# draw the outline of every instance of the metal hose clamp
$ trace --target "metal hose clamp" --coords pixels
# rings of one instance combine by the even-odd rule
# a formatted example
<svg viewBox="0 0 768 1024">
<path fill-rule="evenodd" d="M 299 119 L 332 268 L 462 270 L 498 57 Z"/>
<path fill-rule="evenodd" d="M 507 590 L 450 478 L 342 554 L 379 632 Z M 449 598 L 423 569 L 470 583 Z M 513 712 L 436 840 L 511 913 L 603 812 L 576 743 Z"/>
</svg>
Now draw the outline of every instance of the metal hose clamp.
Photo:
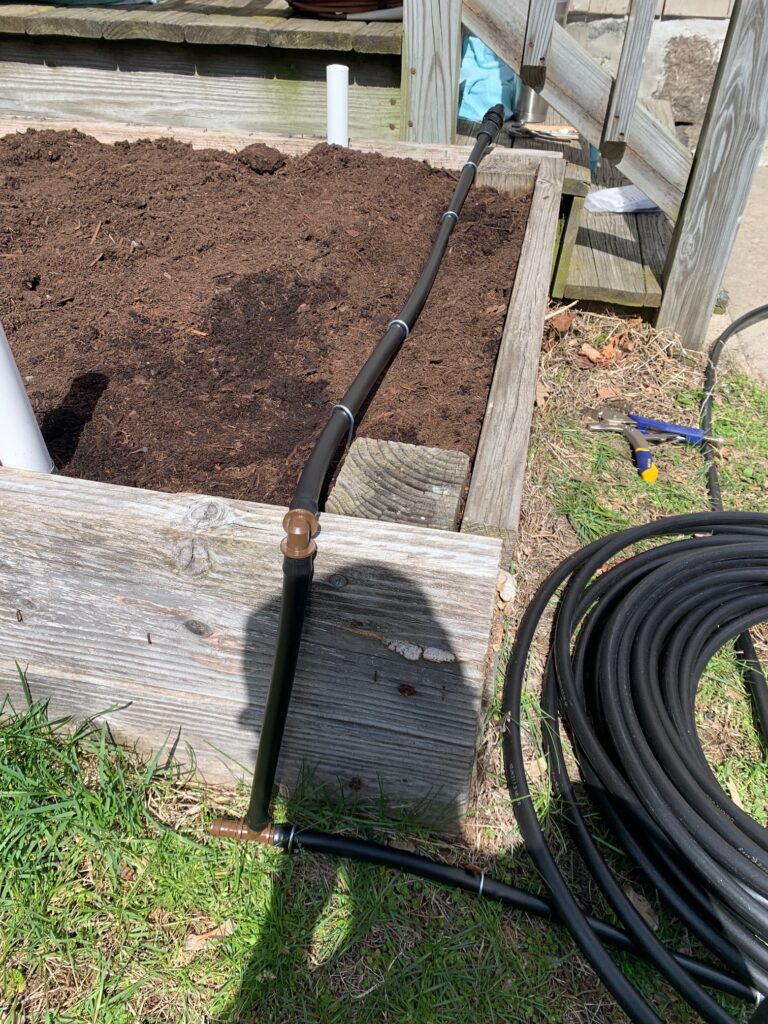
<svg viewBox="0 0 768 1024">
<path fill-rule="evenodd" d="M 441 222 L 450 216 L 454 218 L 454 223 L 458 223 L 459 217 L 455 211 L 451 210 L 446 210 L 441 217 Z"/>
<path fill-rule="evenodd" d="M 408 325 L 404 320 L 400 319 L 394 319 L 389 322 L 387 326 L 387 330 L 396 325 L 402 327 L 405 333 L 405 337 L 404 340 L 408 340 L 410 336 L 410 329 Z"/>
<path fill-rule="evenodd" d="M 485 872 L 481 870 L 480 876 L 480 880 L 479 884 L 478 893 L 477 892 L 478 897 L 482 897 L 483 895 L 485 880 Z"/>
<path fill-rule="evenodd" d="M 342 404 L 335 404 L 332 408 L 332 412 L 339 410 L 346 416 L 349 424 L 347 440 L 347 447 L 351 446 L 355 425 L 355 417 L 349 408 Z"/>
<path fill-rule="evenodd" d="M 286 848 L 286 852 L 289 854 L 293 852 L 293 848 L 296 832 L 296 826 L 295 824 L 291 826 L 291 830 Z"/>
<path fill-rule="evenodd" d="M 476 173 L 478 169 L 478 165 L 475 161 L 467 160 L 464 165 L 464 167 L 472 167 Z"/>
</svg>

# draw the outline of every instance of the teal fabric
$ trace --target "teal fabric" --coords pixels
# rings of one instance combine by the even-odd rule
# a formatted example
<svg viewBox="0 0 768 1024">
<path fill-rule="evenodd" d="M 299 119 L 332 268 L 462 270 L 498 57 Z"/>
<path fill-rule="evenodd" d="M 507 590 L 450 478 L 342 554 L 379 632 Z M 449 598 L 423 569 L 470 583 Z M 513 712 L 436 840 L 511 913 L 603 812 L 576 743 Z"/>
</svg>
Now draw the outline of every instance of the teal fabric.
<svg viewBox="0 0 768 1024">
<path fill-rule="evenodd" d="M 516 74 L 487 46 L 479 38 L 467 34 L 463 43 L 460 75 L 459 116 L 464 119 L 472 121 L 481 119 L 488 109 L 499 103 L 504 105 L 506 118 L 510 118 L 515 107 L 519 80 Z"/>
</svg>

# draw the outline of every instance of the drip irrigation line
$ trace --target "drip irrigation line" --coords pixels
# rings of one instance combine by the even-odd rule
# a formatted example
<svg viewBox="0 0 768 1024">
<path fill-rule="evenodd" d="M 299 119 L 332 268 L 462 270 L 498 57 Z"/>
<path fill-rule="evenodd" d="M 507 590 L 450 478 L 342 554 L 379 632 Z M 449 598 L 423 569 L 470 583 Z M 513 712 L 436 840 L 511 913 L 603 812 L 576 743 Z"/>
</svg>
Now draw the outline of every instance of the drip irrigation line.
<svg viewBox="0 0 768 1024">
<path fill-rule="evenodd" d="M 258 749 L 247 820 L 253 830 L 263 829 L 270 820 L 270 807 L 281 743 L 286 721 L 303 627 L 316 547 L 313 538 L 318 531 L 317 515 L 321 495 L 337 452 L 344 441 L 351 443 L 355 424 L 367 400 L 411 333 L 429 296 L 468 193 L 475 179 L 478 165 L 494 142 L 503 122 L 503 107 L 499 105 L 488 111 L 481 124 L 469 159 L 462 169 L 449 206 L 443 215 L 430 254 L 410 295 L 398 316 L 390 321 L 384 334 L 340 401 L 332 407 L 329 420 L 319 437 L 303 469 L 284 524 L 287 536 L 283 543 L 283 587 L 277 645 Z"/>
<path fill-rule="evenodd" d="M 268 822 L 274 775 L 288 709 L 312 574 L 319 498 L 333 457 L 369 395 L 410 332 L 425 303 L 478 164 L 500 127 L 489 112 L 438 232 L 429 260 L 400 316 L 394 320 L 332 415 L 305 467 L 285 523 L 283 599 L 275 661 L 247 816 L 242 821 L 216 820 L 214 834 L 374 864 L 466 891 L 564 926 L 617 1002 L 635 1024 L 663 1024 L 655 1009 L 623 973 L 607 947 L 647 959 L 706 1024 L 736 1024 L 706 989 L 758 1003 L 768 994 L 768 832 L 726 796 L 708 764 L 696 732 L 695 703 L 700 678 L 713 655 L 736 638 L 747 661 L 745 676 L 764 749 L 768 735 L 768 688 L 747 630 L 768 618 L 768 514 L 724 511 L 713 449 L 705 446 L 712 511 L 666 518 L 602 538 L 568 557 L 541 585 L 521 620 L 505 674 L 503 745 L 505 772 L 514 811 L 527 849 L 549 892 L 545 899 L 485 875 L 365 840 Z M 554 797 L 581 857 L 619 922 L 618 927 L 585 914 L 559 869 L 534 808 L 525 772 L 522 698 L 532 644 L 553 601 L 555 609 L 541 697 L 541 727 Z M 675 952 L 663 944 L 627 896 L 591 832 L 567 770 L 561 732 L 567 731 L 587 792 L 621 847 L 684 925 L 720 962 L 715 964 Z M 711 435 L 713 394 L 719 357 L 729 337 L 768 317 L 767 305 L 735 321 L 711 347 L 700 418 L 706 435 Z M 751 1020 L 763 1021 L 765 1002 Z"/>
<path fill-rule="evenodd" d="M 343 406 L 356 421 L 366 402 L 404 343 L 409 337 L 426 303 L 438 273 L 452 233 L 458 221 L 467 196 L 474 182 L 478 166 L 492 144 L 503 124 L 503 107 L 497 106 L 488 111 L 477 134 L 477 138 L 469 158 L 464 165 L 449 205 L 441 217 L 438 231 L 429 256 L 411 293 L 400 313 L 389 322 L 385 333 L 332 413 L 303 469 L 290 507 L 317 513 L 323 488 L 335 455 L 347 434 L 350 422 L 340 410 Z"/>
</svg>

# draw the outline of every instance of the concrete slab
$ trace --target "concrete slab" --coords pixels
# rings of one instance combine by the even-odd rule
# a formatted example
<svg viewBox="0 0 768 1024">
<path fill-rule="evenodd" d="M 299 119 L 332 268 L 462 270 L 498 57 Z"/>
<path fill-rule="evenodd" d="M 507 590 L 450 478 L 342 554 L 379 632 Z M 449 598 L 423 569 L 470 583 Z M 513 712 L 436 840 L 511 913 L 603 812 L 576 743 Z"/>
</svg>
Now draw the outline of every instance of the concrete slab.
<svg viewBox="0 0 768 1024">
<path fill-rule="evenodd" d="M 714 339 L 730 322 L 759 305 L 768 304 L 768 167 L 760 167 L 757 172 L 740 227 L 735 245 L 723 283 L 730 296 L 727 314 L 713 316 L 710 326 L 710 341 Z M 749 329 L 731 343 L 734 359 L 763 384 L 768 385 L 768 321 Z"/>
</svg>

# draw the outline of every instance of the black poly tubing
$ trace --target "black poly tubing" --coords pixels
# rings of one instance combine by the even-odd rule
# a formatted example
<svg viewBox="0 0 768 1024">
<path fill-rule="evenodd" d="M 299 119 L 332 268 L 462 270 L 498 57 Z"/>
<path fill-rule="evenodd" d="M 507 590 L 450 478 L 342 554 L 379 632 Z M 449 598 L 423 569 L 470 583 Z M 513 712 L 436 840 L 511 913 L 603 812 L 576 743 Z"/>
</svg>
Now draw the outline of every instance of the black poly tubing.
<svg viewBox="0 0 768 1024">
<path fill-rule="evenodd" d="M 710 492 L 716 511 L 668 518 L 602 538 L 566 559 L 539 588 L 521 622 L 505 675 L 503 751 L 513 808 L 529 852 L 551 895 L 549 901 L 472 872 L 363 840 L 276 825 L 272 836 L 275 846 L 346 857 L 399 870 L 474 893 L 564 924 L 600 978 L 633 1022 L 663 1024 L 656 1012 L 613 961 L 603 943 L 646 957 L 707 1024 L 735 1024 L 734 1019 L 703 989 L 703 984 L 750 1001 L 768 994 L 768 833 L 727 798 L 708 765 L 695 730 L 695 698 L 700 678 L 713 654 L 736 637 L 749 659 L 747 679 L 763 741 L 766 735 L 768 693 L 747 630 L 768 617 L 768 514 L 723 512 L 713 452 L 707 448 Z M 543 730 L 553 785 L 580 853 L 623 928 L 588 917 L 577 903 L 548 848 L 526 781 L 521 730 L 523 688 L 532 643 L 546 610 L 562 589 L 556 610 L 542 694 Z M 621 845 L 693 934 L 723 962 L 727 970 L 669 951 L 637 911 L 608 867 L 583 817 L 565 767 L 560 731 L 566 725 L 586 787 Z M 255 776 L 247 823 L 258 830 L 267 822 L 273 776 L 288 707 L 312 569 L 310 557 L 287 569 L 276 663 L 268 704 L 275 712 L 267 730 L 268 768 Z M 347 427 L 345 413 L 336 411 L 305 468 L 293 506 L 316 510 L 327 470 Z M 409 332 L 394 322 L 342 401 L 355 415 Z M 711 349 L 702 414 L 704 431 L 711 434 L 711 402 L 718 359 L 727 338 L 768 316 L 765 306 L 732 324 Z M 440 260 L 432 270 L 428 264 L 418 284 L 429 283 L 415 313 L 422 308 Z M 447 245 L 445 218 L 432 254 Z M 626 550 L 666 538 L 634 555 Z M 412 314 L 413 295 L 402 318 Z M 763 1005 L 753 1019 L 762 1021 Z"/>
<path fill-rule="evenodd" d="M 276 647 L 270 687 L 260 734 L 249 804 L 246 816 L 247 822 L 258 822 L 260 830 L 270 819 L 270 805 L 281 744 L 289 707 L 313 570 L 313 557 L 298 559 L 284 557 L 282 597 Z"/>
<path fill-rule="evenodd" d="M 761 306 L 743 315 L 731 324 L 716 340 L 711 348 L 705 374 L 705 393 L 701 409 L 701 425 L 706 436 L 711 436 L 713 395 L 718 365 L 723 350 L 729 338 L 755 325 L 768 319 L 768 306 Z M 745 676 L 752 701 L 755 720 L 764 748 L 768 750 L 768 690 L 764 673 L 757 657 L 753 643 L 748 633 L 744 633 L 739 638 L 737 645 L 738 652 L 745 664 Z M 704 453 L 707 469 L 707 483 L 713 509 L 720 512 L 723 508 L 722 496 L 716 466 L 714 445 L 705 442 Z"/>
<path fill-rule="evenodd" d="M 333 409 L 328 423 L 321 433 L 301 474 L 290 508 L 317 513 L 321 494 L 333 460 L 342 441 L 349 432 L 349 415 L 356 419 L 366 401 L 408 337 L 426 302 L 437 275 L 451 235 L 475 178 L 478 166 L 503 125 L 503 107 L 499 105 L 488 111 L 477 133 L 477 140 L 457 182 L 450 205 L 443 215 L 437 236 L 426 264 L 398 318 L 394 319 L 345 394 L 340 404 Z M 271 799 L 296 668 L 313 568 L 313 556 L 299 559 L 285 557 L 283 563 L 283 590 L 278 638 L 264 719 L 260 736 L 246 821 L 251 829 L 259 832 L 269 823 Z"/>
<path fill-rule="evenodd" d="M 436 278 L 450 238 L 476 174 L 477 167 L 503 125 L 503 107 L 497 106 L 488 111 L 477 134 L 477 140 L 459 178 L 450 204 L 444 214 L 429 257 L 402 311 L 391 321 L 387 330 L 333 412 L 328 423 L 322 432 L 302 472 L 290 507 L 317 512 L 323 487 L 336 452 L 348 433 L 350 424 L 348 417 L 341 407 L 347 408 L 356 420 L 366 401 L 408 337 L 423 309 Z"/>
<path fill-rule="evenodd" d="M 515 813 L 528 849 L 549 890 L 560 917 L 605 984 L 633 1021 L 658 1022 L 658 1017 L 604 951 L 556 865 L 534 812 L 526 780 L 520 723 L 522 694 L 530 647 L 542 616 L 562 585 L 568 582 L 556 610 L 543 697 L 548 752 L 554 783 L 579 851 L 630 938 L 706 1022 L 726 1022 L 733 1020 L 682 973 L 614 880 L 580 813 L 563 765 L 558 707 L 567 725 L 585 782 L 622 844 L 692 931 L 740 977 L 747 979 L 762 993 L 768 992 L 768 834 L 726 797 L 710 770 L 696 735 L 693 704 L 700 676 L 713 653 L 748 627 L 768 617 L 768 516 L 748 513 L 701 513 L 661 520 L 602 539 L 569 557 L 542 585 L 522 619 L 507 671 L 503 707 L 507 720 L 503 741 L 506 771 Z M 660 545 L 604 569 L 633 544 L 662 536 L 691 538 Z"/>
</svg>

